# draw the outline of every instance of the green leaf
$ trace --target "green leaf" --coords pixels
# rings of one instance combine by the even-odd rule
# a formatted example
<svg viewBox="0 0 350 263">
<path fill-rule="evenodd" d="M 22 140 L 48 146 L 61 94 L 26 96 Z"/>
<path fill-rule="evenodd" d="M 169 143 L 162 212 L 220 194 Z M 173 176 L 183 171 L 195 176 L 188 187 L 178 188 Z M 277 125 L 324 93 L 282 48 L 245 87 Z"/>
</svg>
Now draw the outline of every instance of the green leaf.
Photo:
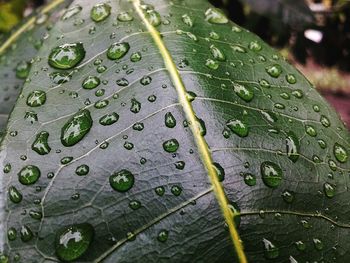
<svg viewBox="0 0 350 263">
<path fill-rule="evenodd" d="M 0 75 L 1 79 L 0 90 L 0 101 L 2 102 L 0 105 L 0 131 L 2 133 L 7 121 L 8 116 L 12 109 L 25 81 L 30 81 L 29 74 L 32 62 L 35 58 L 35 56 L 42 45 L 51 28 L 58 18 L 58 12 L 62 12 L 65 5 L 71 1 L 70 0 L 62 3 L 55 7 L 55 10 L 38 10 L 38 13 L 31 16 L 24 21 L 17 27 L 13 31 L 9 38 L 15 36 L 19 31 L 24 30 L 20 35 L 8 44 L 7 39 L 1 42 L 0 61 Z M 6 45 L 6 50 L 2 48 Z"/>
<path fill-rule="evenodd" d="M 30 74 L 8 122 L 8 133 L 2 143 L 2 192 L 5 197 L 2 202 L 3 253 L 9 257 L 9 261 L 32 262 L 237 262 L 236 253 L 243 263 L 245 255 L 250 262 L 346 262 L 350 260 L 348 236 L 349 232 L 348 199 L 350 135 L 336 114 L 303 76 L 257 37 L 227 20 L 222 13 L 203 0 L 147 0 L 142 6 L 136 0 L 107 2 L 75 0 L 69 12 L 54 25 L 31 66 Z M 31 122 L 30 112 L 35 111 L 38 121 Z M 240 248 L 239 237 L 243 241 L 244 251 Z"/>
</svg>

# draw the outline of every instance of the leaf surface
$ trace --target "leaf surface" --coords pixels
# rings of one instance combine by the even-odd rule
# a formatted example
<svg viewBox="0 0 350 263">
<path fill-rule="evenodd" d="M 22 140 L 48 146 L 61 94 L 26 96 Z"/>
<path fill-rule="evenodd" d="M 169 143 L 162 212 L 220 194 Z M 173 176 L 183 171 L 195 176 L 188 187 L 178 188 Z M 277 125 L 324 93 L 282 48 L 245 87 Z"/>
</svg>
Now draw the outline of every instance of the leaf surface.
<svg viewBox="0 0 350 263">
<path fill-rule="evenodd" d="M 136 1 L 112 1 L 104 5 L 99 2 L 76 0 L 71 7 L 81 6 L 81 10 L 72 16 L 55 24 L 32 65 L 30 80 L 25 85 L 8 122 L 9 133 L 3 141 L 1 154 L 4 173 L 2 178 L 3 210 L 1 226 L 8 235 L 2 237 L 4 252 L 12 262 L 18 256 L 21 262 L 236 262 L 235 251 L 221 210 L 231 209 L 249 262 L 347 262 L 350 258 L 347 239 L 349 228 L 347 209 L 349 174 L 349 134 L 337 115 L 304 77 L 278 54 L 254 35 L 232 23 L 205 1 L 149 1 L 141 7 L 152 26 L 161 33 L 160 43 L 135 8 Z M 208 176 L 211 170 L 216 170 L 230 206 L 222 208 L 223 202 L 215 196 L 216 190 Z M 69 82 L 55 84 L 49 76 L 54 72 L 69 74 Z M 178 75 L 186 90 L 188 102 L 181 100 L 183 94 L 173 74 Z M 38 121 L 31 123 L 25 116 L 27 111 L 35 111 Z M 208 159 L 203 157 L 206 150 L 214 166 L 208 170 Z M 185 111 L 189 102 L 193 112 Z M 170 64 L 177 66 L 174 73 L 171 69 Z M 160 48 L 165 45 L 167 52 Z"/>
</svg>

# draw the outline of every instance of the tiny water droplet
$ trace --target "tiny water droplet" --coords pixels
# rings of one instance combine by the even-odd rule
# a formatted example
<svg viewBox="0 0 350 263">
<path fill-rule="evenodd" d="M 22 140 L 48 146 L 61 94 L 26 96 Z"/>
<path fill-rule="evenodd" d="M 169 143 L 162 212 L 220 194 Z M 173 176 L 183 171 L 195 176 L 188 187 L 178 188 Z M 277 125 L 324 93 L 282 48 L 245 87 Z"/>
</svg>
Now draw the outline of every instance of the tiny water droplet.
<svg viewBox="0 0 350 263">
<path fill-rule="evenodd" d="M 20 230 L 20 236 L 22 241 L 24 242 L 28 242 L 32 239 L 34 235 L 30 228 L 28 227 L 30 226 L 24 225 L 23 225 Z"/>
<path fill-rule="evenodd" d="M 167 230 L 164 229 L 162 230 L 158 233 L 157 239 L 158 241 L 163 243 L 167 241 L 169 233 Z"/>
<path fill-rule="evenodd" d="M 213 165 L 213 167 L 215 171 L 219 182 L 220 182 L 224 181 L 225 177 L 225 172 L 223 167 L 218 163 L 214 162 Z"/>
<path fill-rule="evenodd" d="M 134 19 L 132 15 L 128 12 L 122 12 L 117 15 L 117 20 L 121 22 L 128 22 L 133 20 Z"/>
<path fill-rule="evenodd" d="M 249 186 L 255 186 L 256 184 L 256 176 L 254 175 L 249 173 L 245 173 L 244 176 L 244 182 Z"/>
<path fill-rule="evenodd" d="M 9 199 L 14 203 L 16 203 L 16 204 L 21 202 L 23 197 L 20 191 L 14 186 L 10 186 L 8 190 Z"/>
</svg>

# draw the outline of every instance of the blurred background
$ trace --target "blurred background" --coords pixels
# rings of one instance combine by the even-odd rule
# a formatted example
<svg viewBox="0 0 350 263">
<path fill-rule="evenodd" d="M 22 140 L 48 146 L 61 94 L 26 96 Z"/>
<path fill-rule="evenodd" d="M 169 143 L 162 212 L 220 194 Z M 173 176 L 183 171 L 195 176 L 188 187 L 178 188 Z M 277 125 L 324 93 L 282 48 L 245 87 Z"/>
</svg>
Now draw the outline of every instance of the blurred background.
<svg viewBox="0 0 350 263">
<path fill-rule="evenodd" d="M 208 0 L 215 6 L 222 9 L 231 20 L 257 34 L 264 40 L 277 49 L 309 79 L 323 95 L 337 110 L 350 129 L 350 0 Z M 29 15 L 36 8 L 44 4 L 45 0 L 0 0 L 0 41 L 24 17 Z"/>
</svg>

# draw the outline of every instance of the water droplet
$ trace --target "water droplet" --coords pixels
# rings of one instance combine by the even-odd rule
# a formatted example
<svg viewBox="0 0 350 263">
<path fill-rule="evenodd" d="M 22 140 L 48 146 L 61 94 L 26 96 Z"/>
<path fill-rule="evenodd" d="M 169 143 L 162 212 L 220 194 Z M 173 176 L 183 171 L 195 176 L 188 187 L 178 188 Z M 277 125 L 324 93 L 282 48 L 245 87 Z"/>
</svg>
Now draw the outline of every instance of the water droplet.
<svg viewBox="0 0 350 263">
<path fill-rule="evenodd" d="M 50 74 L 50 77 L 53 82 L 53 83 L 58 84 L 62 84 L 67 82 L 70 81 L 71 77 L 69 72 L 54 72 Z"/>
<path fill-rule="evenodd" d="M 321 115 L 320 120 L 321 124 L 325 127 L 330 127 L 331 124 L 329 120 L 325 115 Z"/>
<path fill-rule="evenodd" d="M 242 99 L 246 102 L 250 102 L 253 99 L 254 95 L 254 94 L 251 88 L 247 86 L 243 86 L 243 85 L 237 83 L 233 83 L 233 88 L 235 93 Z"/>
<path fill-rule="evenodd" d="M 194 101 L 197 96 L 196 93 L 195 93 L 191 91 L 187 91 L 186 93 L 186 97 L 187 101 L 191 102 Z"/>
<path fill-rule="evenodd" d="M 209 34 L 209 36 L 210 38 L 215 40 L 219 40 L 220 38 L 219 34 L 215 33 L 217 32 L 211 31 Z"/>
<path fill-rule="evenodd" d="M 158 186 L 160 187 L 156 187 L 155 190 L 156 194 L 160 196 L 163 196 L 165 192 L 165 190 L 163 186 Z"/>
<path fill-rule="evenodd" d="M 314 247 L 318 250 L 322 250 L 323 248 L 323 244 L 321 240 L 316 238 L 313 239 Z"/>
<path fill-rule="evenodd" d="M 119 87 L 120 86 L 124 87 L 129 85 L 129 81 L 127 79 L 123 78 L 119 79 L 116 81 L 116 83 Z"/>
<path fill-rule="evenodd" d="M 15 228 L 12 227 L 8 229 L 7 234 L 9 240 L 12 241 L 16 240 L 17 236 L 17 232 Z"/>
<path fill-rule="evenodd" d="M 256 184 L 256 176 L 254 175 L 249 173 L 245 173 L 244 176 L 244 182 L 249 186 L 255 186 Z"/>
<path fill-rule="evenodd" d="M 259 85 L 263 88 L 270 88 L 270 83 L 266 80 L 264 79 L 260 79 L 262 80 L 259 80 Z"/>
<path fill-rule="evenodd" d="M 205 136 L 207 131 L 206 128 L 205 122 L 201 119 L 200 120 L 197 116 L 196 118 L 196 124 L 198 128 L 199 133 L 201 136 Z"/>
<path fill-rule="evenodd" d="M 29 185 L 33 184 L 37 182 L 41 174 L 41 173 L 38 167 L 33 165 L 28 165 L 21 169 L 21 170 L 18 174 L 18 178 L 21 184 L 22 183 L 24 185 Z"/>
<path fill-rule="evenodd" d="M 28 95 L 27 100 L 26 102 L 28 106 L 33 107 L 38 107 L 44 105 L 46 101 L 46 93 L 44 91 L 38 90 L 34 90 L 36 91 L 33 91 Z"/>
<path fill-rule="evenodd" d="M 82 87 L 85 89 L 93 89 L 100 85 L 100 79 L 98 77 L 94 76 L 89 76 L 85 78 L 82 84 Z"/>
<path fill-rule="evenodd" d="M 16 203 L 16 204 L 21 202 L 23 197 L 21 193 L 16 187 L 12 186 L 10 186 L 8 190 L 9 199 L 14 203 Z"/>
<path fill-rule="evenodd" d="M 32 124 L 33 124 L 38 121 L 38 118 L 36 113 L 32 111 L 27 111 L 25 114 L 24 119 L 28 122 Z"/>
<path fill-rule="evenodd" d="M 298 250 L 301 251 L 305 251 L 306 247 L 306 244 L 302 241 L 296 241 L 295 244 Z"/>
<path fill-rule="evenodd" d="M 211 59 L 207 59 L 205 64 L 209 69 L 213 69 L 214 70 L 218 69 L 219 65 L 219 64 L 218 62 Z"/>
<path fill-rule="evenodd" d="M 160 25 L 162 21 L 161 22 L 161 17 L 159 13 L 156 11 L 152 9 L 151 10 L 147 10 L 146 13 L 145 18 L 146 16 L 146 18 L 152 26 L 156 26 L 155 27 Z"/>
<path fill-rule="evenodd" d="M 290 84 L 295 84 L 297 81 L 295 75 L 291 74 L 287 74 L 286 77 L 287 82 Z"/>
<path fill-rule="evenodd" d="M 130 111 L 136 114 L 136 113 L 140 112 L 141 108 L 141 103 L 135 99 L 133 99 L 132 98 L 131 103 Z"/>
<path fill-rule="evenodd" d="M 119 115 L 117 113 L 113 112 L 109 114 L 107 114 L 105 115 L 100 118 L 99 121 L 100 124 L 106 126 L 111 125 L 115 123 L 119 120 Z"/>
<path fill-rule="evenodd" d="M 69 226 L 64 227 L 59 230 L 56 235 L 55 243 L 56 253 L 60 260 L 65 261 L 73 261 L 79 258 L 86 253 L 93 239 L 94 234 L 94 230 L 93 226 L 87 223 L 77 224 Z"/>
<path fill-rule="evenodd" d="M 297 98 L 299 98 L 299 99 L 303 97 L 303 93 L 302 90 L 299 89 L 297 90 L 292 91 L 292 95 Z"/>
<path fill-rule="evenodd" d="M 282 71 L 282 69 L 280 65 L 276 64 L 271 66 L 270 66 L 266 68 L 266 72 L 272 77 L 277 78 L 281 75 Z"/>
<path fill-rule="evenodd" d="M 37 135 L 35 140 L 32 145 L 32 150 L 33 150 L 39 154 L 42 155 L 48 154 L 51 150 L 50 145 L 49 147 L 48 141 L 49 133 L 45 131 L 42 131 Z"/>
<path fill-rule="evenodd" d="M 127 53 L 129 51 L 130 47 L 129 43 L 125 42 L 120 42 L 122 43 L 113 43 L 109 48 L 107 51 L 107 57 L 112 60 L 120 59 L 120 58 L 124 57 Z"/>
<path fill-rule="evenodd" d="M 31 64 L 25 61 L 22 61 L 18 63 L 16 67 L 16 77 L 22 79 L 24 79 L 28 77 L 31 66 Z"/>
<path fill-rule="evenodd" d="M 36 211 L 32 210 L 29 212 L 30 217 L 37 220 L 41 220 L 42 218 L 42 213 L 40 211 Z"/>
<path fill-rule="evenodd" d="M 142 131 L 144 128 L 144 124 L 140 122 L 138 122 L 133 125 L 133 129 L 137 131 Z"/>
<path fill-rule="evenodd" d="M 250 50 L 257 52 L 261 50 L 262 48 L 262 46 L 257 41 L 254 41 L 250 42 L 248 47 L 249 47 Z"/>
<path fill-rule="evenodd" d="M 84 176 L 88 174 L 89 172 L 89 166 L 85 164 L 81 164 L 83 165 L 78 166 L 75 171 L 75 173 L 79 176 Z"/>
<path fill-rule="evenodd" d="M 306 125 L 305 128 L 307 134 L 312 137 L 316 137 L 317 133 L 314 127 L 310 125 Z"/>
<path fill-rule="evenodd" d="M 80 5 L 75 5 L 66 10 L 64 14 L 63 14 L 61 18 L 63 21 L 68 19 L 74 16 L 80 12 L 81 12 L 82 8 Z"/>
<path fill-rule="evenodd" d="M 97 4 L 92 7 L 90 14 L 91 19 L 96 22 L 99 22 L 104 20 L 110 15 L 111 11 L 111 6 L 105 3 L 99 3 L 101 4 Z"/>
<path fill-rule="evenodd" d="M 335 162 L 333 160 L 329 160 L 328 163 L 329 167 L 332 171 L 336 171 L 337 170 L 337 166 Z"/>
<path fill-rule="evenodd" d="M 293 202 L 294 200 L 294 192 L 286 190 L 284 190 L 281 195 L 284 201 L 289 204 Z"/>
<path fill-rule="evenodd" d="M 128 12 L 122 12 L 117 15 L 117 20 L 121 22 L 128 22 L 133 20 L 134 19 L 132 15 Z"/>
<path fill-rule="evenodd" d="M 158 241 L 163 243 L 167 241 L 169 233 L 167 230 L 163 229 L 164 230 L 159 231 L 157 238 Z"/>
<path fill-rule="evenodd" d="M 101 109 L 106 107 L 107 105 L 108 107 L 109 101 L 107 100 L 101 100 L 97 101 L 94 105 L 94 107 L 97 109 Z"/>
<path fill-rule="evenodd" d="M 166 127 L 170 128 L 174 128 L 176 125 L 176 120 L 172 113 L 171 112 L 167 112 L 165 115 L 165 123 Z"/>
<path fill-rule="evenodd" d="M 224 24 L 228 23 L 228 19 L 227 18 L 223 13 L 221 10 L 214 8 L 208 8 L 205 13 L 205 17 L 206 21 L 207 21 L 213 24 Z"/>
<path fill-rule="evenodd" d="M 323 188 L 325 195 L 329 198 L 330 198 L 334 197 L 335 193 L 335 186 L 329 183 L 324 183 Z"/>
<path fill-rule="evenodd" d="M 128 150 L 132 150 L 134 147 L 134 145 L 130 142 L 125 142 L 123 146 L 124 146 L 124 148 Z"/>
<path fill-rule="evenodd" d="M 219 181 L 220 182 L 224 181 L 225 177 L 225 172 L 222 166 L 218 163 L 214 162 L 213 165 L 213 167 L 216 173 L 217 177 Z"/>
<path fill-rule="evenodd" d="M 288 158 L 294 162 L 298 161 L 300 148 L 300 143 L 298 139 L 294 133 L 293 132 L 289 132 L 287 135 L 286 142 L 286 150 Z"/>
<path fill-rule="evenodd" d="M 232 119 L 228 121 L 227 122 L 226 124 L 229 129 L 237 135 L 241 137 L 245 137 L 248 136 L 249 130 L 248 126 L 241 121 L 241 120 L 236 119 Z"/>
<path fill-rule="evenodd" d="M 245 53 L 247 52 L 245 48 L 241 46 L 237 45 L 231 45 L 232 50 L 235 52 L 241 53 Z"/>
<path fill-rule="evenodd" d="M 211 45 L 210 48 L 211 53 L 216 60 L 221 61 L 225 61 L 226 59 L 226 57 L 222 50 L 221 50 L 215 46 L 213 45 Z"/>
<path fill-rule="evenodd" d="M 67 44 L 61 45 L 52 49 L 48 60 L 49 63 L 52 67 L 60 69 L 68 69 L 72 68 L 82 61 L 84 59 L 85 55 L 85 50 L 82 43 L 73 43 L 71 44 Z"/>
<path fill-rule="evenodd" d="M 136 53 L 132 53 L 130 57 L 130 60 L 133 62 L 137 62 L 141 60 L 142 58 L 142 56 L 140 52 L 134 52 Z"/>
<path fill-rule="evenodd" d="M 176 169 L 183 170 L 185 167 L 185 162 L 183 161 L 179 161 L 175 163 L 175 167 Z"/>
<path fill-rule="evenodd" d="M 61 164 L 65 165 L 69 163 L 73 160 L 73 157 L 67 156 L 65 157 L 63 157 L 60 162 L 61 162 Z"/>
<path fill-rule="evenodd" d="M 125 192 L 129 190 L 133 187 L 134 183 L 134 175 L 129 171 L 124 169 L 122 170 L 114 173 L 109 177 L 109 181 L 112 188 L 117 191 L 120 192 Z"/>
<path fill-rule="evenodd" d="M 163 148 L 166 152 L 173 153 L 177 151 L 179 147 L 179 144 L 177 140 L 175 139 L 171 139 L 166 141 L 163 143 Z"/>
<path fill-rule="evenodd" d="M 149 76 L 145 76 L 141 78 L 140 83 L 145 86 L 150 84 L 152 82 L 152 78 Z"/>
<path fill-rule="evenodd" d="M 274 259 L 278 257 L 279 255 L 279 249 L 270 241 L 264 238 L 263 240 L 264 246 L 264 254 L 267 259 Z"/>
<path fill-rule="evenodd" d="M 83 139 L 85 136 L 90 130 L 92 126 L 93 122 L 89 111 L 87 110 L 82 110 L 73 116 L 63 127 L 61 133 L 61 141 L 64 146 L 69 147 L 74 145 Z"/>
<path fill-rule="evenodd" d="M 348 153 L 346 149 L 341 145 L 337 143 L 334 144 L 333 152 L 335 157 L 339 162 L 344 163 L 347 161 L 348 157 Z"/>
<path fill-rule="evenodd" d="M 175 185 L 171 187 L 171 191 L 174 196 L 179 196 L 181 194 L 182 190 L 183 189 L 179 186 Z"/>
<path fill-rule="evenodd" d="M 320 139 L 318 141 L 319 146 L 323 149 L 325 149 L 327 146 L 326 142 L 324 140 Z"/>
<path fill-rule="evenodd" d="M 20 230 L 20 236 L 22 241 L 25 242 L 29 242 L 33 237 L 34 236 L 31 230 L 28 225 L 23 225 Z"/>
<path fill-rule="evenodd" d="M 261 173 L 264 184 L 269 187 L 274 188 L 278 187 L 280 184 L 282 180 L 283 175 L 282 170 L 278 165 L 272 162 L 268 161 L 261 163 Z"/>
<path fill-rule="evenodd" d="M 134 210 L 136 210 L 140 208 L 141 206 L 141 202 L 136 200 L 133 200 L 129 202 L 129 207 Z"/>
</svg>

